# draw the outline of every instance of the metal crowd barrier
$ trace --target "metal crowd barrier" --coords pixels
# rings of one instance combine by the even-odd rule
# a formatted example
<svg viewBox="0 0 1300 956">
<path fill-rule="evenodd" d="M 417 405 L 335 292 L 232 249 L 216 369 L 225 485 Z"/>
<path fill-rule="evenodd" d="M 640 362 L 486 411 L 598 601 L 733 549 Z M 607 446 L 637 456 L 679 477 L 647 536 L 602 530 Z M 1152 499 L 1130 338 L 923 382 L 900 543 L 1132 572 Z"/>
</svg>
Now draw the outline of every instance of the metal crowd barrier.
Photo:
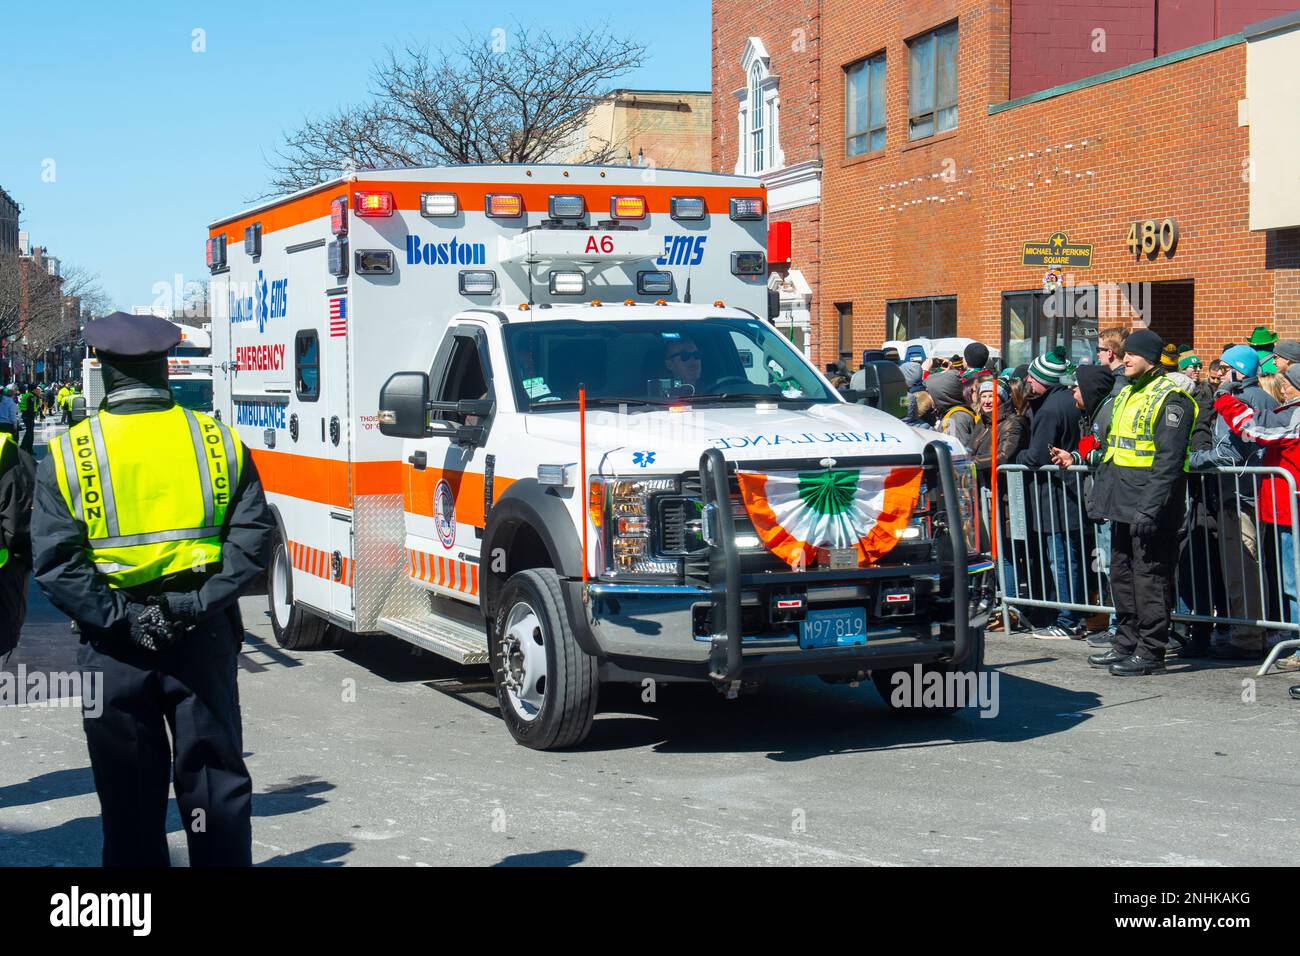
<svg viewBox="0 0 1300 956">
<path fill-rule="evenodd" d="M 1286 592 L 1281 535 L 1257 518 L 1256 504 L 1265 478 L 1281 478 L 1289 492 L 1294 590 L 1300 589 L 1300 507 L 1295 478 L 1283 468 L 1223 467 L 1188 473 L 1185 519 L 1176 539 L 1167 544 L 1179 550 L 1173 621 L 1290 632 L 1296 635 L 1273 646 L 1257 673 L 1263 676 L 1283 653 L 1300 647 L 1300 624 L 1289 620 L 1294 614 L 1300 620 L 1300 594 Z M 991 487 L 984 487 L 982 498 L 985 524 L 994 526 L 997 546 L 996 575 L 1005 630 L 1009 631 L 1012 607 L 1076 611 L 1082 614 L 1114 614 L 1107 577 L 1109 565 L 1109 524 L 1097 525 L 1087 516 L 1085 494 L 1090 474 L 1087 466 L 1046 466 L 1035 471 L 1020 465 L 1002 465 L 997 468 L 1001 497 L 994 511 Z M 1067 595 L 1057 595 L 1057 574 L 1065 566 Z"/>
</svg>

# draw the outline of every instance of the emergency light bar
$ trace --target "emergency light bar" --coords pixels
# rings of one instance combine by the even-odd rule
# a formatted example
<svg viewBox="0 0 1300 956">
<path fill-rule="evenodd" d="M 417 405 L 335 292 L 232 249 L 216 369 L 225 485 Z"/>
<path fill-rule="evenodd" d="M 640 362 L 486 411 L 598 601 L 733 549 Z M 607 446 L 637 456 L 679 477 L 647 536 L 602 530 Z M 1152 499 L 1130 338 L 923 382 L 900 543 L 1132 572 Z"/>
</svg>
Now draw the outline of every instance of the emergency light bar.
<svg viewBox="0 0 1300 956">
<path fill-rule="evenodd" d="M 760 198 L 734 198 L 730 199 L 730 219 L 735 220 L 760 220 L 764 214 L 764 201 Z"/>
<path fill-rule="evenodd" d="M 524 207 L 522 196 L 518 194 L 487 194 L 485 204 L 485 214 L 492 218 L 519 218 L 523 215 Z"/>
<path fill-rule="evenodd" d="M 342 237 L 329 243 L 327 247 L 327 268 L 329 273 L 337 278 L 344 278 L 348 272 L 347 237 Z"/>
<path fill-rule="evenodd" d="M 647 203 L 644 196 L 613 196 L 611 200 L 610 215 L 614 218 L 620 220 L 645 220 L 647 209 Z"/>
<path fill-rule="evenodd" d="M 731 257 L 731 270 L 734 275 L 741 276 L 756 276 L 765 275 L 767 270 L 764 252 L 732 252 Z"/>
<path fill-rule="evenodd" d="M 495 271 L 489 270 L 484 271 L 462 270 L 459 274 L 459 291 L 461 295 L 476 295 L 489 294 L 496 291 L 497 283 L 497 277 Z"/>
<path fill-rule="evenodd" d="M 671 218 L 675 220 L 701 220 L 705 217 L 706 209 L 705 202 L 702 197 L 671 197 Z"/>
<path fill-rule="evenodd" d="M 581 272 L 571 272 L 551 271 L 549 278 L 549 287 L 551 295 L 581 295 L 585 293 L 586 287 L 586 275 Z"/>
<path fill-rule="evenodd" d="M 357 192 L 355 195 L 354 208 L 357 215 L 363 218 L 392 217 L 395 207 L 394 198 L 392 192 Z"/>
<path fill-rule="evenodd" d="M 342 236 L 348 232 L 347 205 L 347 198 L 345 196 L 332 199 L 330 208 L 331 232 L 334 236 Z"/>
<path fill-rule="evenodd" d="M 421 215 L 427 218 L 444 218 L 456 216 L 459 212 L 459 204 L 457 195 L 453 193 L 421 193 Z"/>
<path fill-rule="evenodd" d="M 206 245 L 206 262 L 211 272 L 226 268 L 227 264 L 226 235 L 223 233 L 208 239 Z"/>
<path fill-rule="evenodd" d="M 550 219 L 574 220 L 581 219 L 586 215 L 585 198 L 581 195 L 550 195 L 548 205 Z"/>
<path fill-rule="evenodd" d="M 637 290 L 639 295 L 667 295 L 673 292 L 673 276 L 671 272 L 653 271 L 639 271 L 637 275 Z"/>
<path fill-rule="evenodd" d="M 262 226 L 260 222 L 255 222 L 244 229 L 244 244 L 245 252 L 251 257 L 260 257 L 262 250 Z"/>
</svg>

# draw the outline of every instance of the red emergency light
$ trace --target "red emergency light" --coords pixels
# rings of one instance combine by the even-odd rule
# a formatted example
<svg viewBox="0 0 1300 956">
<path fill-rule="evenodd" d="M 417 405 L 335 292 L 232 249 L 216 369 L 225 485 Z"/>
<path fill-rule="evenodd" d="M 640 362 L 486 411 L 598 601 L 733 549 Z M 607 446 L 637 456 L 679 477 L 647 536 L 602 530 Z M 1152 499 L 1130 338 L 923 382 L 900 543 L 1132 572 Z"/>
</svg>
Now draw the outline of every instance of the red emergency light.
<svg viewBox="0 0 1300 956">
<path fill-rule="evenodd" d="M 522 216 L 524 211 L 524 204 L 522 195 L 516 194 L 498 194 L 487 194 L 485 211 L 488 216 L 494 218 L 518 218 Z"/>
<path fill-rule="evenodd" d="M 348 230 L 347 211 L 347 200 L 345 196 L 332 199 L 330 207 L 330 223 L 331 233 L 335 236 L 340 236 L 346 234 Z"/>
<path fill-rule="evenodd" d="M 392 217 L 395 207 L 394 198 L 392 192 L 356 192 L 354 202 L 354 208 L 357 215 L 364 218 L 381 217 Z"/>
</svg>

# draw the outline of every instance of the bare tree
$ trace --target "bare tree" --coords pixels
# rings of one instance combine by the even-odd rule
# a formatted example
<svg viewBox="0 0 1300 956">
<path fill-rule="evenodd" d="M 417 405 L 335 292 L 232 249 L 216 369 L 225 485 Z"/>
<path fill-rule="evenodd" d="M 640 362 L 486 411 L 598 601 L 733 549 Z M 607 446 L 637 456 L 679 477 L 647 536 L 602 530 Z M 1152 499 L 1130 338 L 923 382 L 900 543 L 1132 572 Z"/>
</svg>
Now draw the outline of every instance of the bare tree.
<svg viewBox="0 0 1300 956">
<path fill-rule="evenodd" d="M 21 313 L 21 283 L 19 258 L 15 255 L 0 255 L 0 339 L 8 339 L 16 335 L 20 327 Z"/>
<path fill-rule="evenodd" d="M 566 37 L 516 24 L 511 34 L 498 30 L 486 37 L 465 34 L 441 51 L 410 44 L 399 51 L 391 50 L 374 67 L 369 100 L 307 121 L 287 136 L 271 162 L 273 193 L 299 190 L 337 176 L 346 170 L 467 163 L 523 163 L 544 161 L 585 134 L 589 110 L 610 91 L 614 80 L 644 63 L 646 47 L 628 37 L 615 36 L 606 26 L 589 27 Z M 618 146 L 590 136 L 584 143 L 586 163 L 610 162 Z"/>
</svg>

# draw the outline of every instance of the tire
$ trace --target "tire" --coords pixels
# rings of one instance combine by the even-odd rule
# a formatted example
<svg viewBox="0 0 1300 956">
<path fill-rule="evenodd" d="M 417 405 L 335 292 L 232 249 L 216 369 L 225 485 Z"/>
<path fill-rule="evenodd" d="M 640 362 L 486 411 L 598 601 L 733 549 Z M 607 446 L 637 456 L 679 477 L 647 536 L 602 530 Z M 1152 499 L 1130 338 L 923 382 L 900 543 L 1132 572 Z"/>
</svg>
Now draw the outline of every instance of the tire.
<svg viewBox="0 0 1300 956">
<path fill-rule="evenodd" d="M 356 637 L 295 603 L 293 597 L 292 570 L 286 545 L 282 537 L 277 536 L 267 574 L 268 610 L 276 643 L 285 650 L 298 651 L 332 650 L 347 646 Z"/>
<path fill-rule="evenodd" d="M 556 571 L 549 569 L 527 569 L 510 578 L 501 593 L 492 627 L 491 666 L 504 722 L 517 743 L 537 751 L 578 746 L 590 732 L 597 704 L 599 680 L 597 662 L 578 645 L 568 621 Z"/>
<path fill-rule="evenodd" d="M 912 678 L 914 671 L 910 668 L 872 671 L 871 678 L 878 692 L 893 713 L 916 718 L 935 717 L 951 717 L 964 708 L 947 701 L 941 706 L 930 706 L 918 705 L 905 694 L 895 698 L 896 687 L 894 683 L 894 675 L 901 672 Z M 952 663 L 930 664 L 922 665 L 922 675 L 933 673 L 945 675 L 955 670 L 960 673 L 978 675 L 983 668 L 985 636 L 983 628 L 973 632 L 972 646 L 965 661 L 956 668 Z"/>
</svg>

